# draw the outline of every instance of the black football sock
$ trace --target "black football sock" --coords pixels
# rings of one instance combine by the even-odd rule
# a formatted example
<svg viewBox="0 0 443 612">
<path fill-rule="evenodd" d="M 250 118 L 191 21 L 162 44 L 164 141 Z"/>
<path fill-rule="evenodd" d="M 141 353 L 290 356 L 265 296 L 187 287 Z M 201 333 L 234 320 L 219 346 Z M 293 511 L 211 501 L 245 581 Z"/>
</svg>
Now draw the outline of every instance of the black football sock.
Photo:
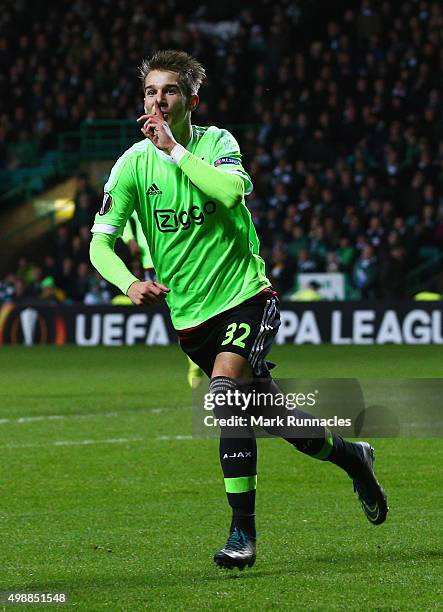
<svg viewBox="0 0 443 612">
<path fill-rule="evenodd" d="M 288 428 L 268 427 L 263 428 L 273 435 L 282 437 L 304 454 L 323 461 L 329 461 L 342 468 L 351 475 L 356 473 L 361 465 L 361 456 L 356 445 L 332 434 L 328 429 L 322 426 L 310 426 L 304 428 L 303 437 L 288 435 Z M 285 407 L 273 405 L 271 409 L 268 405 L 264 408 L 265 416 L 281 416 L 285 422 L 288 415 L 298 418 L 311 419 L 312 415 L 298 409 L 289 410 Z M 254 388 L 257 392 L 277 394 L 281 396 L 282 392 L 272 378 L 254 381 Z"/>
<path fill-rule="evenodd" d="M 228 502 L 232 509 L 232 515 L 231 530 L 237 527 L 242 529 L 252 538 L 256 538 L 255 523 L 255 504 L 257 475 L 257 453 L 255 435 L 252 427 L 220 427 L 220 461 L 224 476 L 225 486 Z M 220 397 L 230 391 L 241 390 L 241 386 L 233 379 L 226 377 L 215 377 L 210 380 L 209 392 Z M 222 406 L 218 401 L 214 411 L 216 418 L 228 418 L 236 413 L 236 406 L 229 406 L 227 402 Z"/>
<path fill-rule="evenodd" d="M 256 493 L 255 489 L 244 493 L 227 493 L 228 500 L 232 508 L 232 517 L 230 531 L 232 532 L 236 526 L 246 532 L 251 538 L 256 538 L 255 515 L 255 501 Z"/>
<path fill-rule="evenodd" d="M 324 460 L 329 461 L 340 467 L 348 473 L 352 477 L 357 475 L 362 465 L 362 457 L 358 447 L 355 443 L 350 442 L 338 436 L 332 436 L 333 441 L 331 450 Z"/>
</svg>

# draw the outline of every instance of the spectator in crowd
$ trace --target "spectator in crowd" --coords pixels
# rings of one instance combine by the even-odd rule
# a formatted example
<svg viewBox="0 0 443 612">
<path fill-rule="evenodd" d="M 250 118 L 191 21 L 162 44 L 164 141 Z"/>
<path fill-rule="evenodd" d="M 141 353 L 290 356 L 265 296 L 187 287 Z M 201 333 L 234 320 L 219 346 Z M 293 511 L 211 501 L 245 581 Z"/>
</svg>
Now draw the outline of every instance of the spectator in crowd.
<svg viewBox="0 0 443 612">
<path fill-rule="evenodd" d="M 371 299 L 374 297 L 377 277 L 377 260 L 374 254 L 374 248 L 367 244 L 362 250 L 361 254 L 355 263 L 353 271 L 353 280 L 355 285 L 361 292 L 361 296 L 367 299 Z"/>
<path fill-rule="evenodd" d="M 407 271 L 406 263 L 406 254 L 405 250 L 402 246 L 398 245 L 391 248 L 387 257 L 382 262 L 380 272 L 380 296 L 383 298 L 399 299 L 404 297 L 404 290 L 403 279 Z"/>
<path fill-rule="evenodd" d="M 315 261 L 311 258 L 309 250 L 305 248 L 303 248 L 298 252 L 297 272 L 302 273 L 309 273 L 317 271 L 317 265 Z"/>
<path fill-rule="evenodd" d="M 288 262 L 288 256 L 284 244 L 278 242 L 273 250 L 270 270 L 270 274 L 273 285 L 280 294 L 282 295 L 288 291 L 293 286 L 294 276 L 294 271 L 292 266 Z"/>
<path fill-rule="evenodd" d="M 111 299 L 111 293 L 110 288 L 108 284 L 105 280 L 101 278 L 97 272 L 88 278 L 89 279 L 88 288 L 83 300 L 85 304 L 90 305 L 99 305 L 106 304 L 110 303 Z"/>
<path fill-rule="evenodd" d="M 39 297 L 40 301 L 50 304 L 55 304 L 64 302 L 66 297 L 63 291 L 57 287 L 55 283 L 55 279 L 51 276 L 47 276 L 43 278 L 40 284 L 40 290 Z"/>
<path fill-rule="evenodd" d="M 71 225 L 75 232 L 80 229 L 82 226 L 91 227 L 95 213 L 98 208 L 99 198 L 98 194 L 92 186 L 86 173 L 79 173 L 76 178 L 76 190 L 74 198 L 75 208 L 74 214 Z"/>
<path fill-rule="evenodd" d="M 58 273 L 56 277 L 57 285 L 64 291 L 67 296 L 70 296 L 72 289 L 74 280 L 75 272 L 75 263 L 73 257 L 66 257 L 60 262 L 61 264 Z"/>
<path fill-rule="evenodd" d="M 315 281 L 311 281 L 307 287 L 300 288 L 289 297 L 290 301 L 309 302 L 315 302 L 320 301 L 324 299 L 319 292 L 321 285 Z"/>
<path fill-rule="evenodd" d="M 15 301 L 16 291 L 16 282 L 21 279 L 10 272 L 1 280 L 0 278 L 0 304 L 6 303 L 10 303 Z"/>
</svg>

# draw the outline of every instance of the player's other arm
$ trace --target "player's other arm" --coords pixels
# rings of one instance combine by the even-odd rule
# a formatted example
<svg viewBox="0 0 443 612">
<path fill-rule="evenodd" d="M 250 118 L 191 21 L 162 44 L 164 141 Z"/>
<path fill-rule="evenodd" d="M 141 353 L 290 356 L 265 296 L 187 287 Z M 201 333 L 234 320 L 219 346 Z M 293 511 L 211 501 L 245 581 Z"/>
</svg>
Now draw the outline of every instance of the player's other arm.
<svg viewBox="0 0 443 612">
<path fill-rule="evenodd" d="M 159 283 L 141 281 L 130 272 L 124 263 L 114 251 L 116 239 L 121 235 L 129 217 L 135 208 L 136 192 L 132 167 L 129 157 L 122 156 L 115 165 L 105 186 L 105 191 L 102 208 L 95 218 L 95 222 L 92 228 L 93 237 L 90 246 L 90 256 L 91 262 L 100 274 L 107 280 L 115 285 L 137 305 L 156 302 L 163 297 L 170 290 Z"/>
<path fill-rule="evenodd" d="M 95 232 L 90 244 L 90 259 L 92 264 L 101 275 L 105 279 L 119 288 L 122 293 L 126 294 L 130 286 L 139 279 L 132 274 L 117 254 L 115 253 L 114 248 L 116 241 L 116 236 L 108 234 L 99 233 Z"/>
<path fill-rule="evenodd" d="M 95 232 L 90 245 L 90 258 L 93 265 L 104 278 L 119 288 L 123 293 L 127 295 L 135 305 L 152 304 L 161 300 L 170 290 L 159 282 L 141 281 L 130 272 L 119 256 L 115 253 L 114 248 L 117 236 Z"/>
</svg>

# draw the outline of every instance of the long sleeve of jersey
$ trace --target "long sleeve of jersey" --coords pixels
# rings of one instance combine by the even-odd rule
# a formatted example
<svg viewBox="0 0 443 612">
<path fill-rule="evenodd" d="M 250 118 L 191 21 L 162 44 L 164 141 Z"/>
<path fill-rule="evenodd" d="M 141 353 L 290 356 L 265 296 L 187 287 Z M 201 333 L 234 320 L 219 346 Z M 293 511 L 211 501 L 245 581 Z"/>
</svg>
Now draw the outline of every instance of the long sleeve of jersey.
<svg viewBox="0 0 443 612">
<path fill-rule="evenodd" d="M 245 186 L 242 177 L 237 174 L 224 171 L 212 166 L 199 158 L 182 147 L 177 148 L 176 162 L 181 170 L 192 182 L 196 186 L 204 193 L 208 196 L 223 204 L 228 208 L 232 208 L 241 203 L 243 199 L 245 191 Z"/>
<path fill-rule="evenodd" d="M 126 294 L 131 284 L 139 279 L 132 274 L 114 250 L 116 239 L 116 235 L 111 235 L 99 233 L 95 233 L 90 244 L 90 258 L 93 265 L 101 275 L 104 278 L 116 286 L 125 294 Z"/>
</svg>

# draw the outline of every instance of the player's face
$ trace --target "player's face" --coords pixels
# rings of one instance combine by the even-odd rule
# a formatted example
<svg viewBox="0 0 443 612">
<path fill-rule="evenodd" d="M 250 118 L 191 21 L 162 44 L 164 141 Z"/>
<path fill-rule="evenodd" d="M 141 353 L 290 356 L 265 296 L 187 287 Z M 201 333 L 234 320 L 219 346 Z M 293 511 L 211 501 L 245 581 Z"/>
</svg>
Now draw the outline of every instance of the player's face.
<svg viewBox="0 0 443 612">
<path fill-rule="evenodd" d="M 179 74 L 167 71 L 152 71 L 147 76 L 145 80 L 144 99 L 144 106 L 146 114 L 150 114 L 154 112 L 154 101 L 157 101 L 167 122 L 171 128 L 184 122 L 189 116 L 192 106 L 191 101 L 187 101 L 180 88 L 178 81 Z"/>
</svg>

